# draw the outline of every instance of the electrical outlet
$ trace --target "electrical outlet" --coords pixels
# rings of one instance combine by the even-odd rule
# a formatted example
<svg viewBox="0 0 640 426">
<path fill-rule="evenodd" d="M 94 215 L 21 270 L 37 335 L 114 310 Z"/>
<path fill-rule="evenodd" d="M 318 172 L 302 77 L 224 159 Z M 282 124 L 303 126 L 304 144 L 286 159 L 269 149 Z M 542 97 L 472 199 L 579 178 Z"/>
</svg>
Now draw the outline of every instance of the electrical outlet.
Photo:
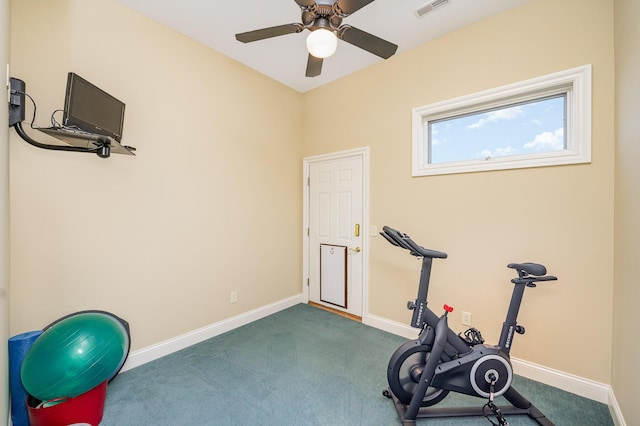
<svg viewBox="0 0 640 426">
<path fill-rule="evenodd" d="M 469 312 L 464 312 L 463 310 L 462 315 L 461 324 L 465 326 L 472 326 L 472 314 Z"/>
<path fill-rule="evenodd" d="M 238 295 L 236 291 L 232 291 L 230 294 L 230 303 L 237 303 L 238 301 Z"/>
</svg>

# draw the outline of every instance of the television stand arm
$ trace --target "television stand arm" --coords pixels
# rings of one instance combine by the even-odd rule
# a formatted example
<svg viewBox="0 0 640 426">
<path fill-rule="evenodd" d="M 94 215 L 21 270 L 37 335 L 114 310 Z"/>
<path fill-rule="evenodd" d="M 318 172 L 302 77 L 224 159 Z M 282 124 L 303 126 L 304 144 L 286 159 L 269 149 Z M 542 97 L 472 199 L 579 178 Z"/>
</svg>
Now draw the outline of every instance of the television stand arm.
<svg viewBox="0 0 640 426">
<path fill-rule="evenodd" d="M 22 126 L 22 122 L 16 122 L 13 126 L 19 136 L 28 143 L 36 147 L 44 149 L 61 151 L 65 151 L 89 153 L 95 153 L 102 158 L 107 158 L 110 154 L 110 145 L 102 143 L 99 147 L 92 148 L 47 144 L 41 143 L 31 138 L 24 130 Z"/>
</svg>

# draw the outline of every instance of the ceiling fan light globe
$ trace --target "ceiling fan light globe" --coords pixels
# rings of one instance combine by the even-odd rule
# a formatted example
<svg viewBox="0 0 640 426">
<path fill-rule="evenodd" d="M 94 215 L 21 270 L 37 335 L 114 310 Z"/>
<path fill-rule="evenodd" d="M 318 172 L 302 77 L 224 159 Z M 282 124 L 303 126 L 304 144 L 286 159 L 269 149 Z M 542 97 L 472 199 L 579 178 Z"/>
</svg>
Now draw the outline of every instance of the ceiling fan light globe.
<svg viewBox="0 0 640 426">
<path fill-rule="evenodd" d="M 308 50 L 310 54 L 318 58 L 325 58 L 329 57 L 335 53 L 337 46 L 337 38 L 334 32 L 323 28 L 321 28 L 313 31 L 309 34 L 306 41 Z"/>
</svg>

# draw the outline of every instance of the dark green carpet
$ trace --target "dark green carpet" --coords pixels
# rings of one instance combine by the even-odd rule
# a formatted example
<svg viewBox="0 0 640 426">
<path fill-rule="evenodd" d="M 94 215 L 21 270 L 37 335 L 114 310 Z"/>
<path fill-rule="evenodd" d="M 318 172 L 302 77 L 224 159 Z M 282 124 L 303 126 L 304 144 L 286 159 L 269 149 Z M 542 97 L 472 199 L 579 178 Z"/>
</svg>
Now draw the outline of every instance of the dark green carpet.
<svg viewBox="0 0 640 426">
<path fill-rule="evenodd" d="M 298 305 L 281 312 L 118 375 L 109 385 L 102 426 L 157 425 L 400 425 L 391 401 L 381 395 L 386 386 L 386 370 L 389 357 L 405 339 L 305 305 Z M 513 386 L 558 425 L 614 425 L 605 405 L 517 376 Z M 451 419 L 419 420 L 417 425 L 491 425 L 484 417 Z M 483 406 L 484 400 L 451 394 L 440 405 L 462 405 Z M 510 425 L 530 425 L 536 423 L 524 416 L 510 416 Z"/>
</svg>

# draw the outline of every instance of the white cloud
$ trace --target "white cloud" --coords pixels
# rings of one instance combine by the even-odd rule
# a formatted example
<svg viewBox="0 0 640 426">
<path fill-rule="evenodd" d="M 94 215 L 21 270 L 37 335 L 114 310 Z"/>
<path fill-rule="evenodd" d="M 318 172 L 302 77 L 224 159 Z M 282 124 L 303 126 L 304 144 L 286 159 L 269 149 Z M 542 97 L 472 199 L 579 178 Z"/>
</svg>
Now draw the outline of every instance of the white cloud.
<svg viewBox="0 0 640 426">
<path fill-rule="evenodd" d="M 430 143 L 432 146 L 439 145 L 446 142 L 446 138 L 443 138 L 439 137 L 440 131 L 439 131 L 437 126 L 432 126 L 430 130 Z"/>
<path fill-rule="evenodd" d="M 564 128 L 560 128 L 552 132 L 546 131 L 539 134 L 535 136 L 534 140 L 525 144 L 524 147 L 526 149 L 530 149 L 538 151 L 543 151 L 562 150 L 564 147 Z"/>
<path fill-rule="evenodd" d="M 497 148 L 493 151 L 488 149 L 482 150 L 479 154 L 480 157 L 486 159 L 510 155 L 514 155 L 518 150 L 510 146 L 502 148 Z"/>
<path fill-rule="evenodd" d="M 516 106 L 491 112 L 486 114 L 486 117 L 480 119 L 475 123 L 468 126 L 469 129 L 476 129 L 481 127 L 488 123 L 490 123 L 502 120 L 511 120 L 516 118 L 523 114 L 523 110 L 520 106 Z"/>
<path fill-rule="evenodd" d="M 514 148 L 510 146 L 509 146 L 505 148 L 497 148 L 496 150 L 496 154 L 500 156 L 513 155 L 513 154 L 518 151 Z"/>
</svg>

